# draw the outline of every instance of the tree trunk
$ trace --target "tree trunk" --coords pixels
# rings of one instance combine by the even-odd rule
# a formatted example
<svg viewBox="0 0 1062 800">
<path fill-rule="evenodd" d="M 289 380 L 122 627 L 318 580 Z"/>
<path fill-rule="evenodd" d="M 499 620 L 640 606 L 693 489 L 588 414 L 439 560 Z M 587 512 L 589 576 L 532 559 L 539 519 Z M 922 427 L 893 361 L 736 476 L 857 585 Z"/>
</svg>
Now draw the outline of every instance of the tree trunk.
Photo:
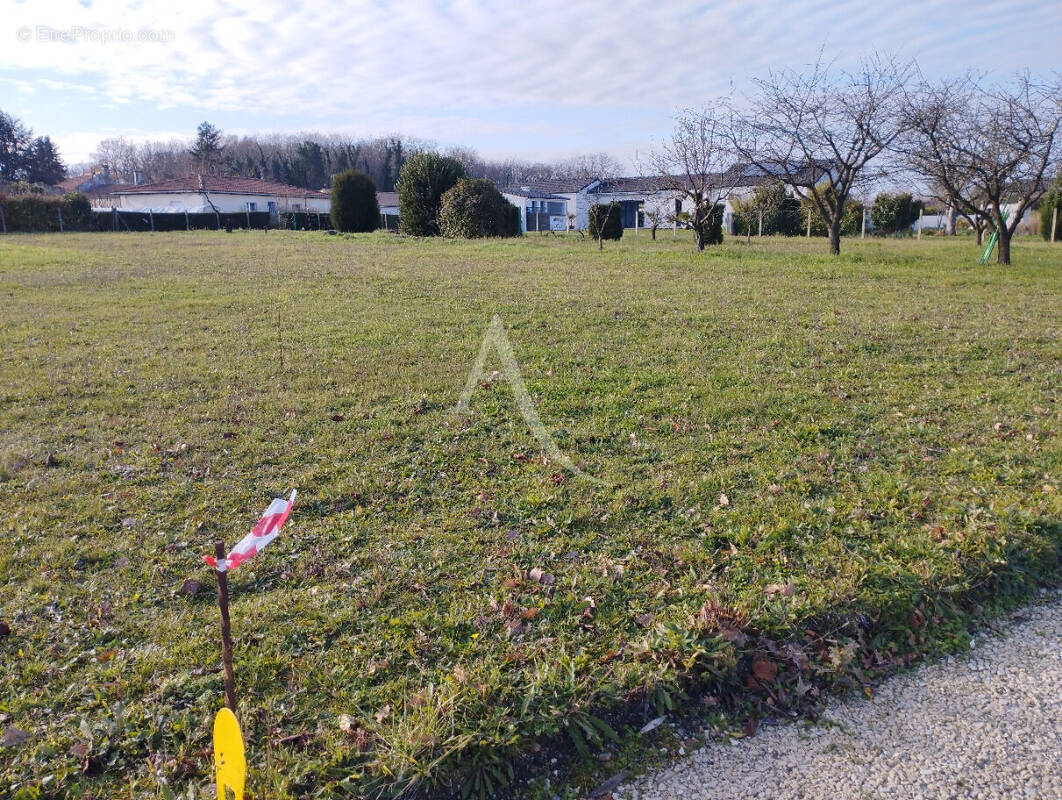
<svg viewBox="0 0 1062 800">
<path fill-rule="evenodd" d="M 975 228 L 976 240 L 976 245 L 979 247 L 983 245 L 983 237 L 984 227 L 980 226 Z"/>
<path fill-rule="evenodd" d="M 1011 235 L 1006 226 L 1000 226 L 997 246 L 998 250 L 997 261 L 998 265 L 1010 265 L 1011 261 L 1010 256 L 1010 251 Z"/>
<path fill-rule="evenodd" d="M 651 238 L 654 242 L 656 240 L 657 226 L 655 226 L 655 225 L 651 227 Z"/>
<path fill-rule="evenodd" d="M 703 230 L 698 226 L 695 230 L 696 241 L 697 249 L 699 252 L 704 250 L 705 246 L 704 239 L 704 234 Z"/>
<path fill-rule="evenodd" d="M 946 211 L 945 220 L 945 235 L 950 236 L 956 236 L 956 213 L 953 207 L 949 206 Z"/>
<path fill-rule="evenodd" d="M 840 221 L 835 221 L 830 223 L 828 231 L 829 235 L 829 247 L 831 255 L 840 255 Z"/>
<path fill-rule="evenodd" d="M 598 238 L 599 250 L 603 250 L 603 237 L 599 234 Z"/>
</svg>

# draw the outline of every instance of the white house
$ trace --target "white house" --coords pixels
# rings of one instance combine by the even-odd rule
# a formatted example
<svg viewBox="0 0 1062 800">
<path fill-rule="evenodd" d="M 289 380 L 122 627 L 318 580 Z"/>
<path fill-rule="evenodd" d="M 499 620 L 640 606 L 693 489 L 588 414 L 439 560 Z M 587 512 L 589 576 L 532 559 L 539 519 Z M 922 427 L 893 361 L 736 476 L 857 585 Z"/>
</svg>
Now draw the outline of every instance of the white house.
<svg viewBox="0 0 1062 800">
<path fill-rule="evenodd" d="M 573 229 L 584 230 L 589 227 L 589 207 L 594 204 L 615 202 L 620 205 L 623 228 L 646 227 L 646 213 L 658 212 L 670 224 L 678 213 L 692 211 L 692 202 L 668 186 L 675 182 L 658 176 L 633 176 L 602 179 L 584 180 L 553 179 L 530 182 L 524 185 L 500 187 L 500 191 L 510 202 L 524 210 L 524 230 L 565 230 L 558 220 L 561 215 L 573 222 Z M 734 185 L 730 200 L 725 203 L 723 224 L 726 233 L 733 233 L 734 209 L 731 201 L 748 198 L 769 176 L 743 165 L 735 165 L 719 177 L 720 185 Z"/>
<path fill-rule="evenodd" d="M 261 212 L 317 212 L 326 215 L 330 209 L 330 197 L 329 193 L 258 179 L 227 176 L 222 177 L 201 175 L 173 179 L 142 185 L 120 187 L 111 193 L 94 200 L 96 208 L 144 211 L 150 210 L 157 213 L 174 212 L 206 213 Z"/>
</svg>

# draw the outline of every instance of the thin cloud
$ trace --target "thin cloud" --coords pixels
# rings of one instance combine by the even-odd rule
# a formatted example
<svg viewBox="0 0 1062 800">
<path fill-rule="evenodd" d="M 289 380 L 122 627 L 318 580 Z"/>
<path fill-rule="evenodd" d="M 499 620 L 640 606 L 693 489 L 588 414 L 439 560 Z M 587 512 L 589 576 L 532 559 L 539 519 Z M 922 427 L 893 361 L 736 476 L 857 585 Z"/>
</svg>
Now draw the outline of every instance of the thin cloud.
<svg viewBox="0 0 1062 800">
<path fill-rule="evenodd" d="M 647 113 L 659 118 L 662 132 L 673 108 L 703 104 L 773 67 L 798 67 L 813 58 L 824 41 L 843 66 L 874 50 L 919 58 L 928 72 L 956 72 L 975 66 L 1005 70 L 1050 63 L 1062 34 L 1060 15 L 1031 15 L 1025 2 L 959 3 L 895 2 L 884 15 L 879 7 L 839 2 L 776 3 L 729 0 L 693 6 L 686 0 L 578 4 L 565 0 L 541 0 L 532 11 L 520 4 L 482 1 L 306 4 L 290 0 L 231 0 L 221 8 L 214 2 L 142 0 L 123 7 L 63 0 L 40 4 L 0 0 L 6 40 L 0 48 L 0 76 L 16 83 L 26 103 L 40 103 L 60 87 L 113 109 L 115 119 L 143 119 L 144 109 L 186 110 L 191 121 L 213 113 L 253 114 L 280 129 L 306 127 L 408 130 L 433 139 L 466 128 L 527 129 L 548 118 L 546 134 L 563 141 L 566 129 L 556 125 L 558 114 L 603 121 L 602 112 L 629 111 L 635 127 L 644 128 Z M 41 27 L 63 31 L 132 32 L 132 41 L 84 35 L 67 42 L 38 40 Z M 600 148 L 629 138 L 615 128 L 600 131 Z"/>
</svg>

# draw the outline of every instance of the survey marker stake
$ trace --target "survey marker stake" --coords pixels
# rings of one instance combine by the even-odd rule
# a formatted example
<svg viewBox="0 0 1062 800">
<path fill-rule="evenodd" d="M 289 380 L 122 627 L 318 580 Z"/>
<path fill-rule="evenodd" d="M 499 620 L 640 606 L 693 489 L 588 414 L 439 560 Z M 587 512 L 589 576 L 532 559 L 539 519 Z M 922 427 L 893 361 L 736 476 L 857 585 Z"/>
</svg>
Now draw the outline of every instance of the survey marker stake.
<svg viewBox="0 0 1062 800">
<path fill-rule="evenodd" d="M 234 713 L 236 709 L 235 686 L 232 662 L 232 646 L 227 579 L 227 569 L 225 543 L 220 540 L 215 540 L 215 548 L 218 600 L 221 618 L 222 651 L 225 680 L 226 707 Z"/>
</svg>

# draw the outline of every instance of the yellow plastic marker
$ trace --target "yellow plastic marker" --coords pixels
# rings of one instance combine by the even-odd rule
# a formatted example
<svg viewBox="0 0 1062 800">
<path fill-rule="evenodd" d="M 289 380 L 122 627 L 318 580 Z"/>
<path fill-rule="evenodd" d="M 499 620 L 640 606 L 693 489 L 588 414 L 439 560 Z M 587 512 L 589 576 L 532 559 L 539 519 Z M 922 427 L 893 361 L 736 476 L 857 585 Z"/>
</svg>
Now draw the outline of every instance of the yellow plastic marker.
<svg viewBox="0 0 1062 800">
<path fill-rule="evenodd" d="M 246 771 L 245 748 L 238 721 L 232 711 L 223 707 L 216 716 L 213 729 L 214 757 L 218 800 L 226 800 L 226 787 L 232 792 L 235 800 L 243 800 Z"/>
</svg>

